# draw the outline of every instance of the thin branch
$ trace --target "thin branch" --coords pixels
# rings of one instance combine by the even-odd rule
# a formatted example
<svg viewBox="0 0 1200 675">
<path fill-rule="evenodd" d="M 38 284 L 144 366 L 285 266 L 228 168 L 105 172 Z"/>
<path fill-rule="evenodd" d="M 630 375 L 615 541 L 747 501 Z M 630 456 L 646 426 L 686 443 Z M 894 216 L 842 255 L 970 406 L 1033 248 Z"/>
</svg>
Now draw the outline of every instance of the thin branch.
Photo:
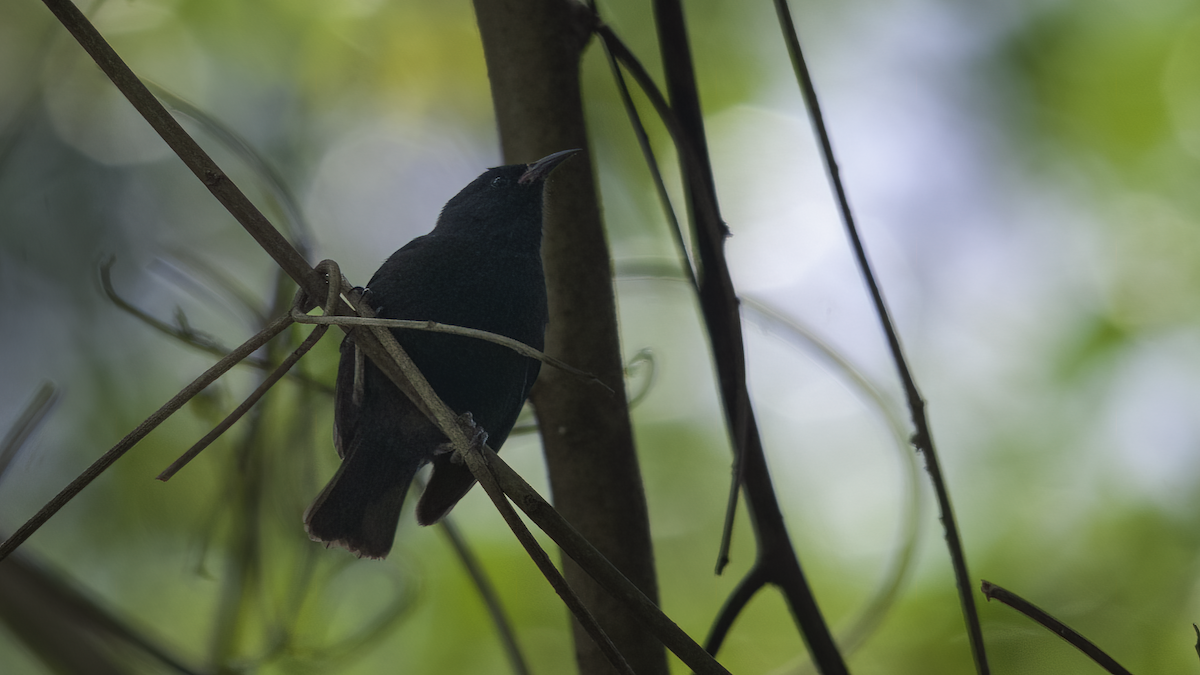
<svg viewBox="0 0 1200 675">
<path fill-rule="evenodd" d="M 161 423 L 245 357 L 265 344 L 293 323 L 290 316 L 285 315 L 278 318 L 260 332 L 216 363 L 177 394 L 106 452 L 0 545 L 0 562 L 5 558 L 82 490 Z"/>
<path fill-rule="evenodd" d="M 641 405 L 652 389 L 656 378 L 656 366 L 653 351 L 648 348 L 644 348 L 627 361 L 623 369 L 627 385 L 634 383 L 634 374 L 644 369 L 645 373 L 640 375 L 642 381 L 638 388 L 631 392 L 627 391 L 627 407 L 631 412 Z M 524 413 L 518 418 L 517 423 L 510 432 L 509 438 L 532 433 L 538 431 L 539 425 L 537 419 L 529 420 L 535 415 Z"/>
<path fill-rule="evenodd" d="M 233 425 L 252 407 L 324 336 L 328 329 L 328 325 L 318 325 L 310 333 L 303 342 L 280 363 L 238 407 L 173 463 L 156 477 L 161 481 L 167 481 Z M 296 292 L 289 317 L 294 320 L 298 316 L 306 316 L 299 310 L 311 304 L 303 290 Z M 332 280 L 342 280 L 339 266 L 333 260 L 324 260 L 318 267 Z M 332 309 L 339 300 L 339 284 L 330 282 L 324 307 Z"/>
<path fill-rule="evenodd" d="M 187 328 L 177 328 L 158 319 L 124 299 L 116 290 L 111 280 L 111 270 L 116 258 L 111 257 L 100 265 L 100 278 L 102 289 L 108 298 L 119 308 L 151 327 L 194 348 L 221 358 L 230 350 L 214 340 L 206 334 Z M 296 380 L 327 394 L 333 394 L 333 388 L 326 383 L 316 380 L 304 373 L 293 373 L 289 371 L 288 376 Z M 270 370 L 272 365 L 263 359 L 250 354 L 242 363 L 261 370 Z"/>
<path fill-rule="evenodd" d="M 734 456 L 726 518 L 717 564 L 718 573 L 727 563 L 738 490 L 743 485 L 756 538 L 757 558 L 750 574 L 764 574 L 781 589 L 817 666 L 830 675 L 848 672 L 806 579 L 787 532 L 768 469 L 745 383 L 745 367 L 738 302 L 724 258 L 723 245 L 728 232 L 721 218 L 704 145 L 704 137 L 682 10 L 677 1 L 657 0 L 654 7 L 673 101 L 669 106 L 644 67 L 608 26 L 598 22 L 595 31 L 639 84 L 670 133 L 677 147 L 695 231 L 700 270 L 698 293 L 719 378 L 722 402 Z"/>
<path fill-rule="evenodd" d="M 42 0 L 122 93 L 196 176 L 289 276 L 314 297 L 321 297 L 324 290 L 323 280 L 308 264 L 298 251 L 282 236 L 197 143 L 190 137 L 122 60 L 75 4 L 68 0 Z"/>
<path fill-rule="evenodd" d="M 210 672 L 188 666 L 167 648 L 142 632 L 143 628 L 126 621 L 112 608 L 102 604 L 77 587 L 75 581 L 29 555 L 18 553 L 0 565 L 0 620 L 29 651 L 41 658 L 49 671 L 59 673 L 123 673 L 144 670 L 161 673 L 172 672 L 184 675 L 197 675 Z M 157 660 L 163 667 L 144 668 L 145 656 Z M 14 666 L 4 668 L 9 673 Z"/>
<path fill-rule="evenodd" d="M 865 604 L 855 619 L 837 635 L 839 648 L 848 655 L 863 644 L 882 621 L 900 593 L 901 587 L 914 562 L 921 530 L 924 501 L 920 486 L 920 469 L 917 464 L 917 455 L 912 452 L 905 423 L 900 413 L 888 404 L 887 397 L 843 355 L 801 325 L 751 298 L 742 297 L 743 305 L 749 321 L 758 321 L 761 328 L 785 332 L 784 338 L 816 351 L 858 396 L 874 406 L 885 423 L 895 450 L 906 469 L 904 484 L 908 489 L 908 499 L 900 517 L 901 526 L 897 536 L 898 548 L 877 591 Z"/>
<path fill-rule="evenodd" d="M 649 348 L 643 348 L 628 361 L 625 366 L 626 378 L 632 382 L 635 373 L 645 368 L 647 372 L 643 375 L 644 383 L 629 396 L 627 404 L 632 411 L 642 403 L 654 386 L 657 375 L 657 367 L 653 350 Z"/>
<path fill-rule="evenodd" d="M 371 326 L 417 330 L 463 336 L 486 341 L 506 347 L 520 354 L 564 371 L 586 382 L 599 385 L 612 393 L 613 389 L 593 375 L 563 362 L 512 338 L 502 335 L 482 330 L 446 324 L 428 320 L 410 320 L 328 315 L 314 316 L 293 310 L 293 319 L 298 323 L 321 325 L 356 326 Z"/>
<path fill-rule="evenodd" d="M 149 270 L 165 278 L 182 290 L 201 300 L 219 304 L 236 316 L 239 310 L 244 312 L 247 325 L 257 328 L 269 320 L 270 314 L 262 305 L 262 300 L 254 290 L 240 284 L 192 251 L 177 250 L 172 250 L 170 258 L 160 256 L 152 260 L 148 266 Z M 210 284 L 218 289 L 210 288 Z"/>
<path fill-rule="evenodd" d="M 925 456 L 927 468 L 935 490 L 973 657 L 977 672 L 982 675 L 990 672 L 983 637 L 961 540 L 925 413 L 925 404 L 908 366 L 900 341 L 855 223 L 814 87 L 786 0 L 774 0 L 780 24 L 796 76 L 803 93 L 815 134 L 818 138 L 829 179 L 835 193 L 842 219 L 853 248 L 857 262 L 885 334 L 890 351 L 904 389 L 915 431 L 912 438 L 913 445 Z"/>
<path fill-rule="evenodd" d="M 599 22 L 595 31 L 601 38 L 609 56 L 618 60 L 629 70 L 653 106 L 675 143 L 684 172 L 686 184 L 697 176 L 708 171 L 707 163 L 696 149 L 685 129 L 643 65 L 608 25 Z M 741 449 L 748 440 L 746 433 L 732 431 L 745 425 L 730 423 L 730 433 L 735 456 L 715 572 L 721 574 L 728 562 L 739 491 L 744 477 L 744 454 Z M 676 236 L 688 266 L 689 278 L 699 294 L 709 293 L 711 285 L 703 289 L 692 266 L 699 266 L 689 258 L 683 234 L 664 187 L 660 187 L 658 194 L 673 226 L 680 232 Z M 705 220 L 720 223 L 715 204 L 710 204 L 708 200 L 692 201 L 695 216 L 702 213 Z M 724 383 L 722 391 L 727 420 L 731 420 L 741 414 L 734 411 L 743 407 L 741 401 L 735 404 L 725 397 Z M 702 297 L 701 308 L 709 329 L 710 343 L 714 338 L 713 323 L 716 319 Z M 722 382 L 728 379 L 721 365 L 724 361 L 717 353 L 717 346 L 713 342 L 714 356 Z M 736 374 L 729 374 L 732 379 L 737 380 Z M 724 261 L 714 266 L 720 269 Z M 690 191 L 690 196 L 695 197 L 696 192 Z M 711 246 L 700 251 L 712 250 Z"/>
<path fill-rule="evenodd" d="M 572 589 L 514 510 L 481 456 L 475 450 L 460 454 L 530 557 L 576 619 L 604 654 L 616 671 L 623 674 L 635 675 L 633 670 L 588 609 Z"/>
<path fill-rule="evenodd" d="M 157 476 L 160 481 L 167 481 L 245 415 L 247 411 L 257 403 L 320 339 L 329 328 L 325 326 L 317 326 L 295 350 L 270 373 L 248 397 L 207 434 Z"/>
<path fill-rule="evenodd" d="M 651 147 L 648 135 L 639 115 L 619 65 L 608 40 L 601 40 L 605 52 L 605 56 L 639 146 L 651 175 L 654 187 L 679 249 L 686 275 L 693 288 L 698 288 L 694 263 L 690 256 L 683 229 L 673 207 L 657 160 Z"/>
<path fill-rule="evenodd" d="M 192 330 L 190 326 L 176 327 L 161 320 L 142 310 L 126 300 L 118 294 L 112 282 L 111 271 L 116 261 L 116 256 L 111 256 L 100 264 L 100 279 L 102 288 L 105 294 L 117 307 L 130 314 L 152 328 L 189 345 L 220 356 L 229 351 L 208 335 Z"/>
<path fill-rule="evenodd" d="M 17 453 L 53 408 L 59 397 L 58 391 L 52 383 L 47 381 L 41 385 L 19 417 L 12 424 L 8 432 L 0 443 L 0 477 L 2 477 Z"/>
<path fill-rule="evenodd" d="M 718 375 L 718 382 L 734 457 L 716 572 L 720 574 L 727 563 L 739 493 L 745 481 L 746 456 L 752 449 L 755 421 L 746 384 L 744 348 L 738 302 L 724 253 L 724 244 L 729 231 L 720 214 L 687 29 L 681 0 L 654 0 L 652 4 L 671 106 L 681 123 L 683 136 L 691 148 L 694 160 L 682 168 L 686 173 L 684 184 L 700 267 L 698 294 Z M 822 644 L 826 638 L 815 633 L 810 640 Z M 818 633 L 828 633 L 827 629 L 814 626 Z"/>
<path fill-rule="evenodd" d="M 475 476 L 486 489 L 493 480 L 502 491 L 501 500 L 506 495 L 519 508 L 569 556 L 598 583 L 632 612 L 645 628 L 695 672 L 704 675 L 728 675 L 728 671 L 685 633 L 581 535 L 518 474 L 487 446 L 472 447 L 463 457 Z"/>
<path fill-rule="evenodd" d="M 680 161 L 686 166 L 685 178 L 700 169 L 700 160 L 684 129 L 674 111 L 646 68 L 612 28 L 598 20 L 594 29 L 595 33 L 602 41 L 606 49 L 620 64 L 626 68 L 650 103 L 669 134 L 680 156 Z"/>
<path fill-rule="evenodd" d="M 445 534 L 456 554 L 474 583 L 499 634 L 500 640 L 515 675 L 532 675 L 529 667 L 520 649 L 510 620 L 504 611 L 495 587 L 489 579 L 478 559 L 470 549 L 451 516 L 447 516 L 440 521 L 441 531 Z"/>
<path fill-rule="evenodd" d="M 988 600 L 995 599 L 1009 606 L 1037 622 L 1082 652 L 1107 671 L 1115 675 L 1131 675 L 1131 673 L 1093 643 L 1043 610 L 1016 594 L 985 580 L 981 584 L 981 591 Z"/>
<path fill-rule="evenodd" d="M 710 628 L 704 644 L 706 651 L 714 654 L 718 652 L 737 617 L 757 592 L 766 586 L 771 581 L 764 567 L 755 565 L 748 574 L 741 579 L 718 612 Z"/>
</svg>

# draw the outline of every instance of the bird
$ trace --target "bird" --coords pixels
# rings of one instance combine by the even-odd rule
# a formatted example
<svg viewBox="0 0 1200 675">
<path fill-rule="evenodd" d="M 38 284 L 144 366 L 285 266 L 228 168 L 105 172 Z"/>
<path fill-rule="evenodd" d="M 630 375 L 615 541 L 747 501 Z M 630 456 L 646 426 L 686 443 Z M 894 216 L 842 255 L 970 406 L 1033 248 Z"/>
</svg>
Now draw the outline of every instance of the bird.
<svg viewBox="0 0 1200 675">
<path fill-rule="evenodd" d="M 578 150 L 565 150 L 529 163 L 490 168 L 446 202 L 433 229 L 394 252 L 371 278 L 360 297 L 382 318 L 430 321 L 497 333 L 542 351 L 549 313 L 541 252 L 544 189 L 550 173 Z M 361 557 L 383 559 L 390 553 L 407 491 L 419 469 L 432 462 L 433 471 L 415 510 L 418 523 L 426 526 L 441 520 L 476 482 L 465 465 L 452 456 L 448 440 L 380 370 L 358 352 L 353 331 L 343 339 L 334 390 L 334 444 L 342 461 L 334 476 L 304 513 L 305 529 L 312 540 L 343 548 Z M 501 450 L 540 371 L 540 361 L 479 338 L 392 327 L 393 335 L 445 404 L 460 416 L 469 415 L 495 451 Z"/>
</svg>

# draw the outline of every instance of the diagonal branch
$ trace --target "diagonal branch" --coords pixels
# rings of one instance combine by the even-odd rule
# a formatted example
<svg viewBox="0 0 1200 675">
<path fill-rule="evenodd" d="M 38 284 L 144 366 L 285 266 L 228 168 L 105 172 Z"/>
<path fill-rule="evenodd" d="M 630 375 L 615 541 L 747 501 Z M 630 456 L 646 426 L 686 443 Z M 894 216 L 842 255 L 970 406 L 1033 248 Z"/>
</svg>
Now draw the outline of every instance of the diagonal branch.
<svg viewBox="0 0 1200 675">
<path fill-rule="evenodd" d="M 177 411 L 192 398 L 247 356 L 265 344 L 293 323 L 290 316 L 285 315 L 273 321 L 270 325 L 215 364 L 172 398 L 105 453 L 0 545 L 0 561 L 5 558 L 82 490 L 160 424 Z"/>
<path fill-rule="evenodd" d="M 310 324 L 321 326 L 337 325 L 342 326 L 371 326 L 426 331 L 463 336 L 486 341 L 506 347 L 523 356 L 534 359 L 575 376 L 583 381 L 601 386 L 612 393 L 612 388 L 595 376 L 561 361 L 510 337 L 482 330 L 436 322 L 429 320 L 411 320 L 338 316 L 334 315 L 312 316 L 294 311 L 293 317 L 297 323 Z"/>
<path fill-rule="evenodd" d="M 0 478 L 2 478 L 11 462 L 28 439 L 49 413 L 59 398 L 58 389 L 50 381 L 45 381 L 38 389 L 29 403 L 0 442 Z"/>
<path fill-rule="evenodd" d="M 699 297 L 717 371 L 725 415 L 735 456 L 727 515 L 717 570 L 725 566 L 738 488 L 744 486 L 756 540 L 757 558 L 748 576 L 761 578 L 780 587 L 819 669 L 827 674 L 848 672 L 806 579 L 787 532 L 772 483 L 745 382 L 745 364 L 738 301 L 722 250 L 728 231 L 721 219 L 708 158 L 699 102 L 681 5 L 674 0 L 656 0 L 654 8 L 672 103 L 668 105 L 645 70 L 609 28 L 600 23 L 596 29 L 613 55 L 626 66 L 650 99 L 677 145 L 697 245 Z M 710 651 L 719 648 L 719 642 L 709 644 Z"/>
<path fill-rule="evenodd" d="M 324 335 L 328 329 L 328 325 L 317 325 L 297 348 L 263 379 L 250 395 L 215 427 L 167 468 L 158 475 L 158 480 L 167 481 L 233 425 L 271 389 Z M 299 307 L 308 303 L 306 296 L 301 292 L 296 294 L 290 318 L 295 319 L 299 313 Z M 335 280 L 341 277 L 337 264 L 327 260 L 322 262 L 321 266 L 329 270 L 329 276 Z M 325 307 L 331 307 L 338 301 L 337 284 L 330 284 Z"/>
<path fill-rule="evenodd" d="M 587 607 L 554 565 L 549 556 L 536 540 L 512 507 L 502 489 L 482 458 L 472 450 L 460 455 L 461 456 L 527 553 L 575 618 L 592 639 L 618 675 L 635 675 L 634 671 Z"/>
<path fill-rule="evenodd" d="M 976 670 L 981 675 L 989 673 L 984 641 L 960 536 L 925 412 L 925 404 L 909 368 L 896 330 L 871 266 L 853 217 L 811 77 L 806 64 L 786 0 L 775 0 L 779 21 L 798 81 L 803 93 L 813 126 L 821 147 L 822 155 L 855 256 L 885 334 L 890 351 L 905 393 L 915 431 L 912 437 L 913 446 L 926 458 L 926 467 L 935 490 L 947 545 L 949 552 Z"/>
<path fill-rule="evenodd" d="M 440 520 L 440 529 L 446 536 L 479 593 L 489 615 L 499 634 L 499 639 L 515 675 L 531 675 L 531 671 L 525 658 L 519 647 L 511 621 L 504 610 L 495 586 L 488 577 L 478 559 L 455 524 L 452 516 L 448 516 Z"/>
<path fill-rule="evenodd" d="M 190 137 L 122 60 L 81 11 L 69 0 L 43 0 L 47 6 L 122 93 L 196 176 L 273 259 L 312 297 L 323 297 L 325 286 L 322 279 L 291 244 L 286 240 L 197 143 Z"/>
<path fill-rule="evenodd" d="M 984 580 L 981 585 L 981 591 L 987 600 L 996 599 L 1032 619 L 1082 652 L 1112 675 L 1131 675 L 1129 671 L 1120 665 L 1110 656 L 1089 640 L 1068 626 L 1020 596 L 1004 588 Z"/>
<path fill-rule="evenodd" d="M 121 297 L 113 285 L 110 271 L 116 258 L 110 258 L 100 265 L 100 280 L 102 289 L 108 298 L 120 309 L 126 312 L 145 324 L 166 335 L 197 349 L 219 357 L 223 356 L 229 351 L 206 334 L 193 330 L 189 327 L 176 327 L 160 320 Z M 288 372 L 292 377 L 308 386 L 328 394 L 333 394 L 332 388 L 326 383 L 317 381 L 302 373 L 294 373 Z M 252 355 L 243 360 L 243 364 L 266 371 L 271 366 L 265 361 Z"/>
<path fill-rule="evenodd" d="M 472 448 L 461 456 L 502 512 L 501 502 L 510 499 L 569 556 L 611 595 L 627 607 L 639 620 L 638 628 L 646 629 L 695 672 L 704 675 L 728 675 L 728 671 L 686 634 L 641 591 L 618 570 L 584 537 L 494 452 L 484 446 Z"/>
<path fill-rule="evenodd" d="M 69 0 L 43 0 L 48 7 L 136 109 L 227 210 L 310 298 L 324 297 L 329 287 L 327 282 L 279 232 L 173 118 L 109 45 L 82 12 Z M 356 344 L 388 377 L 457 447 L 466 447 L 470 439 L 456 417 L 439 399 L 386 328 L 356 329 Z M 146 425 L 156 426 L 178 407 L 171 408 L 181 396 L 194 394 L 190 386 L 107 453 L 0 546 L 0 559 L 12 551 L 69 500 L 148 432 Z M 331 308 L 336 315 L 356 313 L 340 295 L 336 307 Z M 345 279 L 333 279 L 340 293 L 349 293 L 351 287 Z M 374 314 L 364 302 L 359 304 L 357 315 L 374 318 Z M 237 362 L 224 359 L 218 365 L 226 370 Z M 280 317 L 273 326 L 282 321 L 291 322 L 291 317 Z"/>
</svg>

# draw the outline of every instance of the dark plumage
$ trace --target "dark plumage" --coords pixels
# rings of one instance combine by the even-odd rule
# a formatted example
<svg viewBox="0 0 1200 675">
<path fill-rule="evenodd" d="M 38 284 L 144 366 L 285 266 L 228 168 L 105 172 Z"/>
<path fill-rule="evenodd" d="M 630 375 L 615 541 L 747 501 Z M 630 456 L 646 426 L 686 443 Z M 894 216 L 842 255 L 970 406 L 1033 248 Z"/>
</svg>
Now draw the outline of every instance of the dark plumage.
<svg viewBox="0 0 1200 675">
<path fill-rule="evenodd" d="M 434 229 L 395 252 L 372 277 L 362 296 L 380 317 L 432 321 L 494 332 L 542 350 L 547 319 L 547 303 L 541 256 L 543 186 L 550 171 L 575 151 L 564 151 L 532 163 L 491 168 L 446 203 Z M 435 470 L 417 506 L 417 521 L 425 526 L 441 519 L 475 484 L 466 466 L 452 462 L 444 435 L 366 358 L 358 398 L 355 391 L 356 351 L 352 334 L 343 339 L 335 396 L 335 443 L 343 464 L 305 514 L 306 530 L 313 539 L 346 548 L 363 557 L 384 558 L 390 550 L 406 493 L 418 469 L 432 461 Z M 503 445 L 539 372 L 540 363 L 497 344 L 466 337 L 395 328 L 392 333 L 444 402 L 458 414 L 470 412 L 476 424 L 488 433 L 488 444 L 497 451 Z"/>
</svg>

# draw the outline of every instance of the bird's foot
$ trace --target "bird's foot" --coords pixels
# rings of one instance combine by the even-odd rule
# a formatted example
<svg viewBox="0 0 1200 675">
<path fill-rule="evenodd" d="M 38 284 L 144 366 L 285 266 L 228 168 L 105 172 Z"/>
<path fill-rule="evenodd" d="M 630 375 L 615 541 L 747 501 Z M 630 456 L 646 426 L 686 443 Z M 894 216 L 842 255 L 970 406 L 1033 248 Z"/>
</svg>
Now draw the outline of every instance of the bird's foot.
<svg viewBox="0 0 1200 675">
<path fill-rule="evenodd" d="M 474 450 L 481 449 L 488 439 L 488 433 L 475 422 L 470 412 L 465 412 L 456 418 L 460 428 L 469 439 L 469 449 Z M 452 463 L 461 465 L 464 461 L 460 453 L 454 453 L 451 457 Z M 454 452 L 453 443 L 444 443 L 439 452 Z"/>
</svg>

